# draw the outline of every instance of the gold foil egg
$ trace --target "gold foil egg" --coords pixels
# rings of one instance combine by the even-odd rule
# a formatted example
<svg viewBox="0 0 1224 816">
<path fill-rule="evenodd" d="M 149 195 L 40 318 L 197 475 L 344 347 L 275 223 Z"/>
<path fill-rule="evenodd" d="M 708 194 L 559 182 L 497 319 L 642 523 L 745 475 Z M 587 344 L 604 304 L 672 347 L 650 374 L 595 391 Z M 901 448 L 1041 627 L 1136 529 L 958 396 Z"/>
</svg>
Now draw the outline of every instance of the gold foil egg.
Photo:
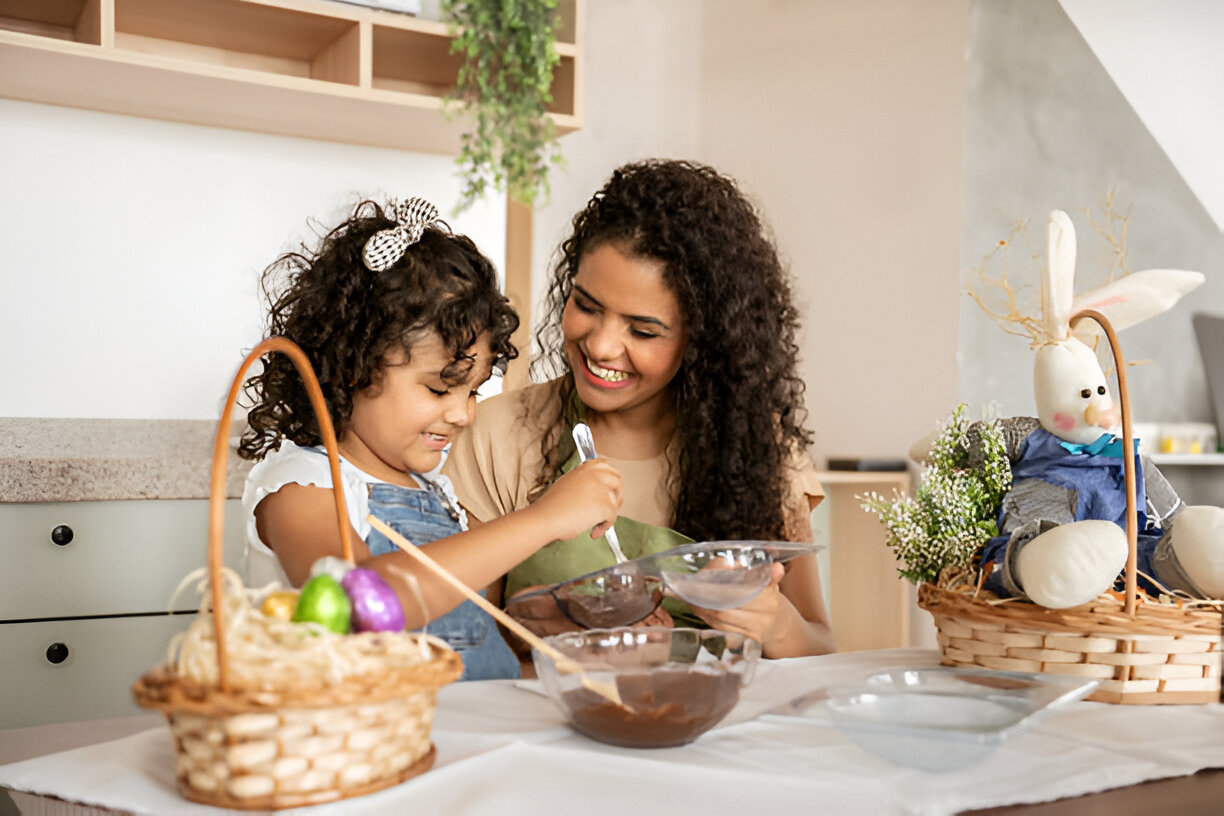
<svg viewBox="0 0 1224 816">
<path fill-rule="evenodd" d="M 264 601 L 261 607 L 261 612 L 266 616 L 286 621 L 291 620 L 297 604 L 299 592 L 291 590 L 284 590 L 271 592 Z"/>
</svg>

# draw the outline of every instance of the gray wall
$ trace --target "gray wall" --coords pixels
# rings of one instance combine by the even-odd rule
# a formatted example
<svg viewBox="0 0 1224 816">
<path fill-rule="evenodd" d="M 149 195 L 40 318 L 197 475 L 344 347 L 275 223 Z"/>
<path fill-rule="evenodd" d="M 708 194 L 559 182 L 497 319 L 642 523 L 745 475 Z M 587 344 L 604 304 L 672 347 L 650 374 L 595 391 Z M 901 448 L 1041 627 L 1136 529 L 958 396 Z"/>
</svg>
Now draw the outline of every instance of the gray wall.
<svg viewBox="0 0 1224 816">
<path fill-rule="evenodd" d="M 1083 209 L 1090 205 L 1099 217 L 1106 192 L 1116 187 L 1115 207 L 1130 211 L 1127 243 L 1129 268 L 1171 267 L 1202 271 L 1208 280 L 1171 311 L 1121 333 L 1122 348 L 1127 360 L 1151 360 L 1153 364 L 1129 367 L 1128 375 L 1136 421 L 1214 421 L 1190 317 L 1197 310 L 1224 315 L 1224 237 L 1120 92 L 1056 0 L 973 0 L 970 14 L 961 263 L 966 283 L 987 252 L 1008 234 L 1015 219 L 1027 219 L 1033 247 L 1044 254 L 1046 216 L 1052 208 L 1067 210 L 1075 223 L 1079 246 L 1077 293 L 1105 282 L 1109 267 L 1105 243 L 1094 234 Z M 1024 339 L 1006 334 L 966 296 L 961 304 L 959 395 L 975 409 L 995 399 L 1003 416 L 1034 412 L 1031 388 L 1032 353 Z M 1021 250 L 1013 256 L 1010 274 L 1013 285 L 1026 284 L 1020 294 L 1036 309 L 1043 258 L 1034 260 Z"/>
</svg>

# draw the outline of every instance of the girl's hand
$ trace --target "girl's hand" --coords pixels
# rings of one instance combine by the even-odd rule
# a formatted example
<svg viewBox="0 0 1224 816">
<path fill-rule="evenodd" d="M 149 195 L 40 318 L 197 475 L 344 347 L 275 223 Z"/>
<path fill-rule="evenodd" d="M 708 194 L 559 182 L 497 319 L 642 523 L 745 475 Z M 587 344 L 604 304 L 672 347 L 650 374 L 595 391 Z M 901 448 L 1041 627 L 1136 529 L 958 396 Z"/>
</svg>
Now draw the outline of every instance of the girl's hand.
<svg viewBox="0 0 1224 816">
<path fill-rule="evenodd" d="M 532 505 L 548 523 L 555 539 L 569 539 L 589 530 L 593 538 L 600 538 L 617 516 L 622 502 L 622 486 L 620 473 L 605 460 L 595 459 L 580 465 L 562 476 Z"/>
<path fill-rule="evenodd" d="M 772 637 L 788 624 L 790 615 L 795 614 L 793 606 L 783 596 L 777 584 L 786 572 L 781 564 L 773 563 L 771 570 L 771 582 L 760 594 L 744 605 L 734 609 L 716 610 L 693 607 L 694 612 L 713 627 L 721 630 L 740 633 L 757 640 L 766 647 Z"/>
</svg>

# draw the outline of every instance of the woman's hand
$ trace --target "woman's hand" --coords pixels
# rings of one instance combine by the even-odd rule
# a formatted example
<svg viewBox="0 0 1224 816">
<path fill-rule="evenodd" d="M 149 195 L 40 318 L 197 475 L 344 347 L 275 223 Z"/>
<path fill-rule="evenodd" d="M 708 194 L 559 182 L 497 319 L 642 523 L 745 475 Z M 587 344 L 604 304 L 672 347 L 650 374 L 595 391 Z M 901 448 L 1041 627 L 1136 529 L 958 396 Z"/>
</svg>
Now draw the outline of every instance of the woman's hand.
<svg viewBox="0 0 1224 816">
<path fill-rule="evenodd" d="M 662 606 L 658 606 L 651 614 L 644 619 L 634 624 L 635 627 L 659 627 L 674 628 L 674 622 L 671 615 Z"/>
<path fill-rule="evenodd" d="M 602 459 L 594 459 L 582 464 L 563 475 L 529 508 L 534 510 L 552 527 L 554 539 L 570 539 L 588 530 L 594 539 L 601 537 L 618 515 L 623 498 L 621 476 L 614 466 Z"/>
<path fill-rule="evenodd" d="M 769 585 L 752 600 L 737 608 L 718 610 L 693 607 L 694 612 L 713 627 L 721 630 L 740 633 L 757 640 L 766 648 L 774 635 L 789 624 L 792 615 L 796 614 L 794 608 L 781 592 L 778 585 L 785 573 L 783 566 L 777 562 L 771 565 L 771 579 Z"/>
</svg>

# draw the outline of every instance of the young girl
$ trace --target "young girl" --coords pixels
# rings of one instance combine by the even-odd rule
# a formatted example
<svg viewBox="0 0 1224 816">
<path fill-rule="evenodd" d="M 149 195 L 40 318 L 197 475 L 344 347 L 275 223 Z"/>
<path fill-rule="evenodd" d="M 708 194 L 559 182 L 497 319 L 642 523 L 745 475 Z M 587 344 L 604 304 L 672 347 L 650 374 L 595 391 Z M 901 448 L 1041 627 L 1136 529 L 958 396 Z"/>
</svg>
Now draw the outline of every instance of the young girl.
<svg viewBox="0 0 1224 816">
<path fill-rule="evenodd" d="M 382 519 L 472 588 L 485 587 L 546 543 L 592 529 L 599 536 L 620 505 L 620 477 L 609 464 L 593 462 L 558 482 L 532 506 L 471 530 L 446 477 L 436 474 L 445 450 L 472 420 L 477 388 L 516 351 L 509 339 L 519 320 L 499 289 L 495 268 L 467 237 L 452 233 L 429 202 L 415 198 L 386 209 L 365 201 L 310 254 L 285 254 L 264 272 L 264 289 L 270 301 L 269 335 L 283 335 L 301 346 L 317 373 L 336 430 L 344 488 L 358 565 L 378 571 L 399 594 L 410 629 L 426 624 L 462 654 L 466 680 L 518 676 L 518 662 L 485 612 L 441 582 L 369 525 L 367 514 Z M 248 515 L 247 572 L 252 586 L 277 579 L 300 587 L 318 558 L 342 553 L 329 466 L 304 386 L 287 357 L 272 354 L 247 385 L 255 401 L 238 452 L 258 461 L 249 474 L 242 502 Z M 274 293 L 283 275 L 284 290 Z"/>
<path fill-rule="evenodd" d="M 615 525 L 623 548 L 630 557 L 676 545 L 686 536 L 695 539 L 811 539 L 809 513 L 823 495 L 806 449 L 811 437 L 803 426 L 803 384 L 796 371 L 798 317 L 778 254 L 755 210 L 733 182 L 711 168 L 687 162 L 657 160 L 622 166 L 574 219 L 550 287 L 545 320 L 537 335 L 545 374 L 561 377 L 487 400 L 474 427 L 456 445 L 445 467 L 469 513 L 485 521 L 526 506 L 577 461 L 570 433 L 575 422 L 584 421 L 592 428 L 597 453 L 613 462 L 624 478 L 624 507 Z M 833 646 L 813 555 L 792 560 L 780 582 L 738 610 L 694 610 L 708 624 L 759 638 L 767 656 L 779 657 L 829 652 Z M 507 575 L 506 597 L 531 586 L 562 581 L 612 562 L 606 543 L 583 536 L 549 545 Z M 558 620 L 546 603 L 535 605 L 547 619 L 523 621 L 549 632 Z M 527 619 L 531 606 L 516 603 L 516 613 Z"/>
</svg>

